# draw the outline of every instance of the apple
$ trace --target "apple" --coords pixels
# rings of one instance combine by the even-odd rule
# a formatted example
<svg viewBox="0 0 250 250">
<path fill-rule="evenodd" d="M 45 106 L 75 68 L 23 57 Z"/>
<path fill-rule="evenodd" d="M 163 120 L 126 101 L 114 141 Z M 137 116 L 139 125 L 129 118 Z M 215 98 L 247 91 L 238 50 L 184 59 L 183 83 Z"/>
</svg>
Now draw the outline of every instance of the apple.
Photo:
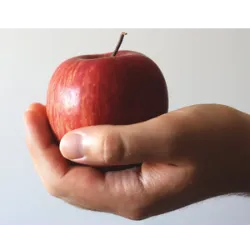
<svg viewBox="0 0 250 250">
<path fill-rule="evenodd" d="M 156 63 L 142 53 L 127 50 L 119 51 L 123 38 L 126 33 L 122 33 L 119 41 L 113 53 L 96 54 L 76 56 L 61 63 L 52 75 L 47 92 L 46 110 L 49 123 L 58 141 L 68 132 L 81 127 L 104 124 L 121 125 L 132 124 L 148 120 L 155 117 L 168 112 L 168 95 L 167 86 L 163 75 Z"/>
</svg>

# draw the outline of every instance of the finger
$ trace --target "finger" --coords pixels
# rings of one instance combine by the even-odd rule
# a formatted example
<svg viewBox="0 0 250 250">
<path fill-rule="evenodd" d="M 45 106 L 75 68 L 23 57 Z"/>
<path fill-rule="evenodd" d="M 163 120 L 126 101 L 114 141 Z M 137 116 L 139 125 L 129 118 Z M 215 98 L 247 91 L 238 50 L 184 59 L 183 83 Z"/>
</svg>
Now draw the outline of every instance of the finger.
<svg viewBox="0 0 250 250">
<path fill-rule="evenodd" d="M 178 168 L 174 166 L 163 164 L 152 164 L 154 165 L 143 164 L 141 168 L 136 168 L 119 171 L 114 171 L 108 172 L 104 175 L 96 169 L 88 167 L 78 167 L 71 170 L 64 176 L 64 187 L 68 187 L 67 196 L 65 200 L 69 203 L 87 209 L 105 212 L 110 212 L 131 219 L 140 219 L 170 211 L 183 206 L 187 203 L 193 200 L 187 188 L 190 186 L 190 180 L 193 173 L 189 167 L 182 167 Z"/>
<path fill-rule="evenodd" d="M 27 109 L 27 111 L 33 111 L 41 115 L 45 115 L 46 117 L 46 110 L 45 106 L 40 103 L 32 103 Z"/>
<path fill-rule="evenodd" d="M 44 182 L 52 184 L 57 182 L 69 169 L 66 161 L 61 154 L 59 150 L 58 145 L 55 144 L 53 135 L 49 126 L 44 106 L 40 104 L 32 104 L 25 113 L 24 116 L 25 126 L 26 124 L 27 135 L 26 139 L 28 148 L 35 166 L 38 173 L 41 177 Z"/>
<path fill-rule="evenodd" d="M 172 133 L 171 129 L 172 120 L 167 118 L 167 115 L 163 115 L 148 121 L 136 124 L 123 126 L 117 126 L 105 125 L 88 127 L 75 130 L 70 132 L 63 137 L 60 143 L 60 151 L 64 157 L 78 163 L 97 166 L 104 166 L 123 165 L 140 163 L 146 161 L 160 160 L 164 157 L 166 157 L 166 144 L 171 143 Z"/>
<path fill-rule="evenodd" d="M 129 169 L 120 171 L 108 172 L 104 174 L 95 168 L 89 167 L 75 167 L 66 174 L 63 179 L 63 186 L 68 188 L 65 200 L 69 203 L 82 208 L 97 211 L 114 213 L 122 216 L 129 217 L 133 216 L 134 212 L 141 204 L 141 202 L 144 198 L 145 194 L 139 178 L 140 174 L 139 168 Z"/>
<path fill-rule="evenodd" d="M 54 143 L 54 138 L 48 123 L 44 106 L 40 104 L 32 104 L 25 113 L 24 117 L 27 130 L 27 144 L 33 161 L 37 171 L 47 189 L 53 196 L 62 197 L 74 204 L 77 205 L 85 206 L 85 208 L 100 209 L 105 209 L 107 203 L 100 197 L 104 197 L 102 192 L 104 184 L 104 177 L 102 173 L 90 167 L 69 167 L 66 160 L 64 159 L 59 150 L 58 145 Z M 81 200 L 78 199 L 81 195 Z"/>
<path fill-rule="evenodd" d="M 26 127 L 27 137 L 27 143 L 31 142 L 35 140 L 36 144 L 37 144 L 38 148 L 36 147 L 37 150 L 42 150 L 47 148 L 51 145 L 54 140 L 52 133 L 51 133 L 49 125 L 47 119 L 45 107 L 42 104 L 36 103 L 30 105 L 24 115 L 24 119 Z"/>
<path fill-rule="evenodd" d="M 35 165 L 36 169 L 48 191 L 54 196 L 59 197 L 71 204 L 86 209 L 101 211 L 105 212 L 122 213 L 124 205 L 133 199 L 139 191 L 139 187 L 137 175 L 133 171 L 129 172 L 121 172 L 118 174 L 109 173 L 105 175 L 96 169 L 89 167 L 83 167 L 77 166 L 69 168 L 66 161 L 62 156 L 57 145 L 53 143 L 53 137 L 49 127 L 43 105 L 36 104 L 31 106 L 25 114 L 25 123 L 27 127 L 27 139 L 28 147 Z M 130 208 L 126 210 L 130 212 Z"/>
<path fill-rule="evenodd" d="M 61 154 L 57 145 L 53 143 L 53 136 L 50 129 L 43 106 L 39 104 L 36 104 L 31 106 L 25 114 L 25 122 L 27 129 L 27 144 L 37 171 L 49 193 L 66 201 L 71 204 L 87 209 L 117 213 L 117 212 L 123 210 L 118 207 L 117 201 L 120 200 L 120 204 L 129 200 L 132 192 L 134 195 L 138 192 L 138 188 L 135 188 L 135 178 L 131 178 L 134 174 L 130 174 L 130 178 L 126 178 L 123 172 L 118 175 L 109 174 L 105 175 L 96 169 L 89 167 L 81 167 L 79 166 L 69 167 L 66 161 Z M 129 186 L 132 191 L 127 191 Z M 128 186 L 125 191 L 124 185 Z"/>
</svg>

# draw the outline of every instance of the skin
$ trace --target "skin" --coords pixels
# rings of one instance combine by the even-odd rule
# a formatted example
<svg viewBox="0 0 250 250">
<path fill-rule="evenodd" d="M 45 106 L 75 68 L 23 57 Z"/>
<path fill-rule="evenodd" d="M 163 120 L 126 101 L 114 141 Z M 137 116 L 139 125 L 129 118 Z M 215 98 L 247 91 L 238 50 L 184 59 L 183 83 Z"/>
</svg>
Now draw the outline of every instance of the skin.
<svg viewBox="0 0 250 250">
<path fill-rule="evenodd" d="M 116 214 L 134 220 L 139 220 L 171 211 L 215 196 L 231 194 L 248 194 L 250 190 L 250 119 L 248 114 L 224 105 L 210 104 L 195 105 L 176 110 L 141 123 L 123 126 L 102 125 L 83 128 L 72 131 L 65 135 L 59 145 L 54 141 L 43 104 L 35 104 L 30 105 L 24 116 L 27 132 L 27 145 L 36 170 L 45 186 L 50 194 L 80 208 Z M 119 171 L 100 171 L 105 167 L 139 163 L 143 162 L 141 166 Z"/>
</svg>

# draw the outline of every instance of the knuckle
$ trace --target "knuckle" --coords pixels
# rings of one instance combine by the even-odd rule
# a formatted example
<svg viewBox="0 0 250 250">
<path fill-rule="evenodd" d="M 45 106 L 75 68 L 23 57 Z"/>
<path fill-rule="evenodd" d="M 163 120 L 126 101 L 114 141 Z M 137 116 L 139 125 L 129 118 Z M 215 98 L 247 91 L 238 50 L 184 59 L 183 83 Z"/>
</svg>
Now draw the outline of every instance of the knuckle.
<svg viewBox="0 0 250 250">
<path fill-rule="evenodd" d="M 103 139 L 103 159 L 104 163 L 108 165 L 117 164 L 123 160 L 125 155 L 125 149 L 123 141 L 120 134 L 117 132 L 109 132 L 111 133 L 107 133 Z"/>
<path fill-rule="evenodd" d="M 62 191 L 61 186 L 59 182 L 55 182 L 49 181 L 51 182 L 47 182 L 45 185 L 46 188 L 48 192 L 51 196 L 59 198 L 62 197 Z"/>
<path fill-rule="evenodd" d="M 128 219 L 135 221 L 139 221 L 143 220 L 147 218 L 148 217 L 144 215 L 144 214 L 137 210 L 134 211 L 127 216 L 127 220 Z"/>
<path fill-rule="evenodd" d="M 144 200 L 138 201 L 140 200 L 135 201 L 135 203 L 130 205 L 130 208 L 128 208 L 124 211 L 123 209 L 123 217 L 124 217 L 131 220 L 138 221 L 143 220 L 149 217 L 150 216 L 149 213 L 148 205 L 146 201 L 146 200 L 142 199 Z"/>
<path fill-rule="evenodd" d="M 138 221 L 146 219 L 148 217 L 146 213 L 146 210 L 145 209 L 136 207 L 136 208 L 133 209 L 128 212 L 125 216 L 126 218 L 131 220 Z"/>
</svg>

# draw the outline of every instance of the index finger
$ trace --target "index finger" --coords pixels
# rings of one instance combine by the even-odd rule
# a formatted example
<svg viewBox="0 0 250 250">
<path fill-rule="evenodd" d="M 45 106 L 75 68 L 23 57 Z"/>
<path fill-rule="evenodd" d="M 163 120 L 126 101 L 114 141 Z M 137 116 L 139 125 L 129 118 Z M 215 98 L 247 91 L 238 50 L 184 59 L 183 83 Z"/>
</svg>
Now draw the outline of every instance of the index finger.
<svg viewBox="0 0 250 250">
<path fill-rule="evenodd" d="M 36 103 L 31 105 L 25 113 L 24 118 L 27 131 L 26 142 L 33 161 L 37 171 L 40 176 L 44 179 L 51 179 L 56 180 L 62 177 L 68 172 L 69 168 L 67 163 L 58 150 L 58 147 L 55 141 L 51 130 L 46 116 L 45 107 L 40 104 Z"/>
<path fill-rule="evenodd" d="M 48 191 L 54 196 L 62 198 L 75 205 L 86 208 L 90 208 L 94 210 L 104 210 L 106 206 L 106 202 L 104 200 L 105 189 L 104 174 L 94 168 L 83 166 L 69 166 L 68 161 L 61 154 L 50 127 L 46 116 L 45 107 L 40 104 L 32 104 L 25 113 L 24 117 L 27 130 L 27 145 L 37 172 Z"/>
</svg>

